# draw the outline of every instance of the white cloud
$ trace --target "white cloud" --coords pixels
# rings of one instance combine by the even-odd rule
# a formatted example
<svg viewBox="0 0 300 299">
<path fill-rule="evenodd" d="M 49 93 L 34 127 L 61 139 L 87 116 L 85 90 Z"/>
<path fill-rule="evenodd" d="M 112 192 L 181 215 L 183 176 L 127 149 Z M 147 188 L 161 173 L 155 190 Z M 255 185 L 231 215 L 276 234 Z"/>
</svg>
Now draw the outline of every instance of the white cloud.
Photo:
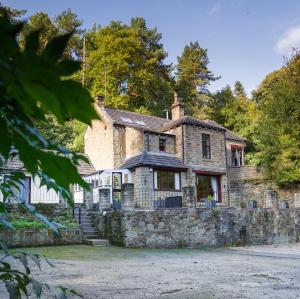
<svg viewBox="0 0 300 299">
<path fill-rule="evenodd" d="M 294 48 L 300 48 L 300 25 L 289 28 L 281 37 L 280 37 L 276 44 L 274 50 L 281 54 L 285 54 L 287 55 L 291 53 L 293 47 Z"/>
<path fill-rule="evenodd" d="M 220 11 L 221 7 L 221 0 L 217 0 L 213 6 L 212 6 L 208 12 L 208 15 L 211 16 L 215 15 L 216 14 Z"/>
</svg>

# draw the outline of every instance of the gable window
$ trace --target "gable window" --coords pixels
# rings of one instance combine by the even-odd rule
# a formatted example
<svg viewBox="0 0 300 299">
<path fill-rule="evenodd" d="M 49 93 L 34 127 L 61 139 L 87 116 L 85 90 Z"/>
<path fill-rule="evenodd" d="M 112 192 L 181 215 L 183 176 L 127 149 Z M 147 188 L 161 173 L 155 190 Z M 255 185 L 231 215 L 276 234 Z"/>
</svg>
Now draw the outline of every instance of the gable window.
<svg viewBox="0 0 300 299">
<path fill-rule="evenodd" d="M 204 159 L 211 159 L 211 146 L 210 135 L 208 134 L 202 134 L 202 155 Z"/>
<path fill-rule="evenodd" d="M 155 170 L 154 173 L 154 188 L 155 190 L 164 191 L 177 191 L 181 190 L 180 177 L 180 172 L 176 172 L 167 170 Z"/>
<path fill-rule="evenodd" d="M 166 151 L 166 139 L 160 138 L 159 139 L 159 151 L 167 152 Z"/>
<path fill-rule="evenodd" d="M 243 147 L 237 146 L 231 146 L 231 162 L 232 166 L 242 166 L 244 164 L 243 161 Z"/>
</svg>

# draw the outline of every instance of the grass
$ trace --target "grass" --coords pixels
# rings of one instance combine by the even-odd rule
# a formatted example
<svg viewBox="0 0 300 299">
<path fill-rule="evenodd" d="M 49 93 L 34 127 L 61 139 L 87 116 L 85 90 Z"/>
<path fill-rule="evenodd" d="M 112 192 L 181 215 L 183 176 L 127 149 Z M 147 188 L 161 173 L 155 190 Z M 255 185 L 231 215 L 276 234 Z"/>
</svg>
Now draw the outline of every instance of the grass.
<svg viewBox="0 0 300 299">
<path fill-rule="evenodd" d="M 36 254 L 39 254 L 50 259 L 83 260 L 108 261 L 119 259 L 143 258 L 147 258 L 149 254 L 153 255 L 157 255 L 161 257 L 163 255 L 171 256 L 174 254 L 188 255 L 197 251 L 199 252 L 199 249 L 138 249 L 126 248 L 114 246 L 102 246 L 96 247 L 85 245 L 67 245 L 65 246 L 49 246 L 45 247 L 23 248 L 19 250 Z M 206 250 L 211 250 L 209 249 L 203 249 Z"/>
</svg>

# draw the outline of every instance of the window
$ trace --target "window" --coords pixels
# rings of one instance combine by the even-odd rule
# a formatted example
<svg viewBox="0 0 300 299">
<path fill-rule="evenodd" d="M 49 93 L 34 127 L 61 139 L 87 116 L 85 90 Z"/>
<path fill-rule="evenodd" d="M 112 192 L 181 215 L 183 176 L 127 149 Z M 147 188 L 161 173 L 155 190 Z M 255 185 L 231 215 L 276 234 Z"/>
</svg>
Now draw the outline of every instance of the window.
<svg viewBox="0 0 300 299">
<path fill-rule="evenodd" d="M 209 196 L 213 197 L 216 201 L 219 201 L 219 191 L 220 177 L 216 176 L 198 174 L 196 180 L 197 198 L 197 202 L 205 201 Z"/>
<path fill-rule="evenodd" d="M 160 138 L 159 139 L 159 151 L 164 151 L 165 153 L 166 149 L 166 139 Z"/>
<path fill-rule="evenodd" d="M 154 188 L 155 190 L 168 191 L 174 191 L 181 190 L 180 177 L 180 173 L 178 172 L 163 170 L 157 170 L 155 171 L 154 172 Z"/>
<path fill-rule="evenodd" d="M 233 146 L 231 146 L 231 158 L 232 166 L 242 166 L 244 164 L 243 161 L 243 147 Z"/>
<path fill-rule="evenodd" d="M 208 134 L 202 134 L 202 154 L 204 159 L 211 159 L 211 150 L 210 135 Z"/>
<path fill-rule="evenodd" d="M 25 178 L 20 180 L 20 184 L 18 184 L 14 186 L 12 186 L 12 190 L 14 194 L 15 195 L 11 197 L 9 197 L 9 202 L 15 202 L 14 197 L 18 197 L 20 199 L 25 202 L 30 202 L 31 198 L 31 177 L 27 177 L 27 175 Z M 10 175 L 8 175 L 4 177 L 4 180 L 7 180 L 9 176 Z"/>
</svg>

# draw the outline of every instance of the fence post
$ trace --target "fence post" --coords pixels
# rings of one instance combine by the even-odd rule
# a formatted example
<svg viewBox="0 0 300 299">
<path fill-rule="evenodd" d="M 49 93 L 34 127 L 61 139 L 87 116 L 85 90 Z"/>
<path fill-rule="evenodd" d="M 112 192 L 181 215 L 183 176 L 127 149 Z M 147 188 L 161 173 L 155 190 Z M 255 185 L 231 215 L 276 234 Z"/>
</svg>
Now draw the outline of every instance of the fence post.
<svg viewBox="0 0 300 299">
<path fill-rule="evenodd" d="M 110 190 L 109 188 L 105 188 L 103 189 L 99 189 L 99 210 L 102 211 L 110 208 Z"/>
<path fill-rule="evenodd" d="M 194 194 L 194 187 L 192 186 L 187 186 L 182 188 L 183 190 L 183 198 L 184 206 L 188 207 L 189 208 L 195 208 L 196 206 Z"/>
<path fill-rule="evenodd" d="M 130 183 L 123 183 L 122 186 L 121 192 L 122 204 L 121 206 L 123 210 L 129 211 L 134 210 L 134 184 Z"/>
<path fill-rule="evenodd" d="M 269 189 L 270 190 L 266 190 L 265 194 L 266 198 L 266 208 L 278 208 L 277 192 L 273 190 Z"/>
</svg>

